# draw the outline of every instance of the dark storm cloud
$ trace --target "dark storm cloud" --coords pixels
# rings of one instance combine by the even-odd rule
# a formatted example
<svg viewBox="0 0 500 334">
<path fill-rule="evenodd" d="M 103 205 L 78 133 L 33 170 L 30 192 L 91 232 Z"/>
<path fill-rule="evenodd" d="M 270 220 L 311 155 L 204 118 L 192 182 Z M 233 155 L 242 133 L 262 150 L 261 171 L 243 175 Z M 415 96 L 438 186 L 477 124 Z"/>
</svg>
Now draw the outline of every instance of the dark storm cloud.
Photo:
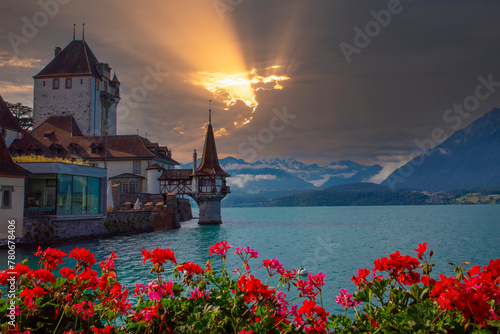
<svg viewBox="0 0 500 334">
<path fill-rule="evenodd" d="M 500 52 L 500 22 L 497 17 L 500 7 L 499 1 L 461 1 L 401 0 L 399 13 L 391 16 L 391 21 L 347 62 L 340 46 L 342 42 L 355 45 L 355 26 L 364 30 L 367 23 L 374 21 L 373 11 L 386 10 L 396 0 L 356 1 L 245 0 L 220 16 L 209 0 L 184 4 L 184 8 L 172 6 L 170 1 L 152 1 L 147 8 L 132 0 L 103 2 L 74 0 L 60 7 L 60 14 L 56 15 L 26 44 L 20 45 L 19 58 L 42 60 L 35 68 L 1 65 L 1 81 L 24 87 L 32 83 L 31 77 L 51 59 L 54 45 L 65 46 L 71 39 L 73 23 L 87 22 L 87 42 L 100 60 L 108 62 L 116 70 L 127 98 L 123 99 L 119 107 L 138 102 L 119 123 L 121 133 L 135 133 L 137 129 L 173 149 L 175 158 L 188 161 L 193 148 L 202 149 L 204 131 L 202 127 L 207 121 L 207 101 L 214 96 L 202 87 L 188 83 L 192 71 L 202 71 L 207 54 L 191 55 L 189 50 L 206 50 L 217 57 L 229 44 L 202 33 L 212 25 L 219 25 L 234 34 L 248 71 L 255 67 L 260 72 L 273 65 L 282 65 L 281 71 L 291 79 L 281 82 L 283 90 L 257 91 L 256 98 L 259 103 L 251 123 L 243 127 L 235 127 L 232 122 L 249 113 L 248 107 L 238 104 L 225 111 L 221 101 L 216 100 L 213 105 L 215 130 L 227 130 L 217 141 L 220 155 L 247 156 L 238 147 L 261 134 L 267 134 L 276 110 L 284 110 L 295 116 L 282 130 L 272 133 L 272 139 L 258 147 L 258 158 L 276 156 L 326 162 L 347 158 L 367 163 L 384 163 L 394 169 L 394 161 L 405 159 L 416 149 L 415 140 L 430 137 L 434 128 L 441 126 L 449 136 L 453 130 L 443 119 L 444 112 L 474 92 L 480 76 L 486 77 L 491 73 L 496 81 L 500 81 L 500 66 L 497 59 Z M 15 56 L 7 36 L 8 32 L 20 32 L 23 17 L 31 18 L 41 8 L 35 1 L 19 1 L 0 4 L 0 59 Z M 140 85 L 148 67 L 159 67 L 170 74 L 142 100 L 136 101 L 131 95 Z M 462 127 L 500 103 L 500 93 L 496 92 L 482 103 L 469 119 L 464 119 Z M 24 96 L 24 101 L 31 101 L 30 91 L 0 94 L 15 97 Z M 162 13 L 180 16 L 177 20 L 162 19 Z M 208 21 L 198 20 L 200 15 Z"/>
</svg>

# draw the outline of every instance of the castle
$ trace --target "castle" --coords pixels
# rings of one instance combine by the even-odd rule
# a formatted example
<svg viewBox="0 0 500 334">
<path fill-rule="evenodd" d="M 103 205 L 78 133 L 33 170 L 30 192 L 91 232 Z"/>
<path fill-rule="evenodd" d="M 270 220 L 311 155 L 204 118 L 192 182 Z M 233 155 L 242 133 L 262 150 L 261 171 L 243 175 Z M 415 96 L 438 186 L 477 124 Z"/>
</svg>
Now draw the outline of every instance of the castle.
<svg viewBox="0 0 500 334">
<path fill-rule="evenodd" d="M 11 155 L 26 155 L 31 154 L 71 159 L 80 158 L 89 162 L 95 167 L 107 167 L 108 189 L 111 185 L 118 184 L 121 192 L 129 195 L 144 193 L 165 195 L 172 193 L 191 196 L 200 207 L 200 224 L 208 224 L 221 223 L 220 202 L 229 192 L 225 179 L 230 175 L 223 171 L 218 161 L 213 132 L 210 118 L 206 136 L 202 162 L 198 169 L 193 168 L 188 175 L 185 170 L 173 169 L 179 163 L 172 158 L 171 150 L 138 135 L 117 135 L 117 115 L 120 98 L 120 83 L 116 74 L 111 75 L 112 68 L 106 63 L 99 62 L 84 39 L 80 40 L 73 39 L 64 49 L 56 47 L 54 57 L 34 78 L 34 130 L 22 138 L 14 140 L 9 149 Z M 174 185 L 187 184 L 184 190 Z"/>
</svg>

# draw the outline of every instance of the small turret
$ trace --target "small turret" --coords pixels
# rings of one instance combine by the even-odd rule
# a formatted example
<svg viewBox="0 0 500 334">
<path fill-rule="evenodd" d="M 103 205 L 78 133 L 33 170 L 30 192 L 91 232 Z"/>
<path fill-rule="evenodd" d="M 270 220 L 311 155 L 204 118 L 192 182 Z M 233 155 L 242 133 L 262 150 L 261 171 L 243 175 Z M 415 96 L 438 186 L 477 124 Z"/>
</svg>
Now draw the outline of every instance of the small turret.
<svg viewBox="0 0 500 334">
<path fill-rule="evenodd" d="M 113 77 L 112 82 L 115 88 L 115 97 L 119 97 L 120 95 L 120 86 L 121 84 L 117 77 L 116 72 L 115 72 Z"/>
<path fill-rule="evenodd" d="M 231 176 L 223 170 L 219 163 L 211 119 L 211 107 L 209 110 L 209 122 L 207 129 L 202 158 L 200 165 L 193 174 L 193 183 L 197 185 L 193 190 L 192 196 L 195 200 L 200 208 L 199 215 L 199 224 L 221 224 L 221 201 L 230 191 L 226 183 L 226 178 Z"/>
</svg>

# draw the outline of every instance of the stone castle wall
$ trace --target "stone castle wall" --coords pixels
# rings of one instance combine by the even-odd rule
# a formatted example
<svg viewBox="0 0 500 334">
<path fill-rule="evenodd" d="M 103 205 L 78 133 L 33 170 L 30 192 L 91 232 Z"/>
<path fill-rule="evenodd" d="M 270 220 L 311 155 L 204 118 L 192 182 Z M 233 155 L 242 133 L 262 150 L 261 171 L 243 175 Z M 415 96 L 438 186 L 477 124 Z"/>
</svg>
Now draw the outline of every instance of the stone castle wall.
<svg viewBox="0 0 500 334">
<path fill-rule="evenodd" d="M 29 217 L 24 217 L 23 237 L 16 242 L 21 244 L 48 244 L 61 241 L 70 240 L 77 240 L 126 234 L 134 234 L 164 229 L 174 229 L 182 227 L 179 222 L 192 219 L 191 205 L 187 199 L 178 198 L 174 195 L 167 196 L 166 207 L 158 208 L 151 210 L 118 210 L 108 213 L 106 217 L 80 217 L 76 216 L 68 217 L 45 216 Z M 1 246 L 3 240 L 0 240 Z"/>
<path fill-rule="evenodd" d="M 72 89 L 65 89 L 66 77 L 59 77 L 59 89 L 53 89 L 53 78 L 45 78 L 35 79 L 34 96 L 34 127 L 38 126 L 51 116 L 73 116 L 84 135 L 94 135 L 91 133 L 93 118 L 93 106 L 94 99 L 92 94 L 93 90 L 92 77 L 72 77 Z"/>
</svg>

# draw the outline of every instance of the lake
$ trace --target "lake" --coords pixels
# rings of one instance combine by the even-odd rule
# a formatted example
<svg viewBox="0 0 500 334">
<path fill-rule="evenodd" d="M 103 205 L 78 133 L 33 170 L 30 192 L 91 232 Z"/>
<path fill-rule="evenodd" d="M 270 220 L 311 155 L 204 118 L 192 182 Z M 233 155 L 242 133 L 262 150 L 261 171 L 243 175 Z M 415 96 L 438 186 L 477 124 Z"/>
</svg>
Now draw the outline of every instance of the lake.
<svg viewBox="0 0 500 334">
<path fill-rule="evenodd" d="M 390 254 L 397 250 L 416 257 L 414 250 L 419 243 L 428 242 L 428 250 L 434 250 L 433 262 L 436 266 L 432 275 L 437 278 L 437 273 L 452 274 L 453 268 L 448 262 L 460 264 L 466 261 L 483 266 L 491 259 L 500 258 L 500 205 L 449 205 L 445 206 L 386 206 L 340 207 L 246 208 L 222 208 L 223 224 L 219 226 L 198 226 L 196 219 L 182 224 L 182 229 L 161 231 L 128 236 L 119 236 L 97 240 L 72 241 L 49 246 L 59 248 L 68 253 L 75 247 L 83 247 L 95 253 L 98 262 L 114 251 L 119 258 L 116 262 L 119 280 L 131 291 L 137 282 L 147 283 L 155 277 L 149 273 L 150 266 L 142 264 L 141 249 L 168 248 L 174 251 L 178 262 L 192 261 L 203 266 L 208 259 L 208 248 L 216 242 L 223 240 L 229 241 L 233 247 L 249 246 L 260 253 L 259 259 L 250 262 L 258 277 L 265 279 L 262 269 L 256 270 L 265 258 L 277 258 L 287 269 L 303 267 L 314 273 L 321 271 L 327 275 L 323 299 L 328 312 L 341 312 L 334 300 L 341 288 L 346 288 L 351 294 L 356 288 L 350 280 L 359 268 L 373 269 L 373 260 Z M 37 248 L 24 246 L 16 251 L 17 261 L 28 257 L 32 266 L 36 265 L 37 258 L 32 255 Z M 227 263 L 230 270 L 242 267 L 238 256 L 230 252 Z M 7 250 L 0 250 L 0 268 L 5 269 Z"/>
</svg>

